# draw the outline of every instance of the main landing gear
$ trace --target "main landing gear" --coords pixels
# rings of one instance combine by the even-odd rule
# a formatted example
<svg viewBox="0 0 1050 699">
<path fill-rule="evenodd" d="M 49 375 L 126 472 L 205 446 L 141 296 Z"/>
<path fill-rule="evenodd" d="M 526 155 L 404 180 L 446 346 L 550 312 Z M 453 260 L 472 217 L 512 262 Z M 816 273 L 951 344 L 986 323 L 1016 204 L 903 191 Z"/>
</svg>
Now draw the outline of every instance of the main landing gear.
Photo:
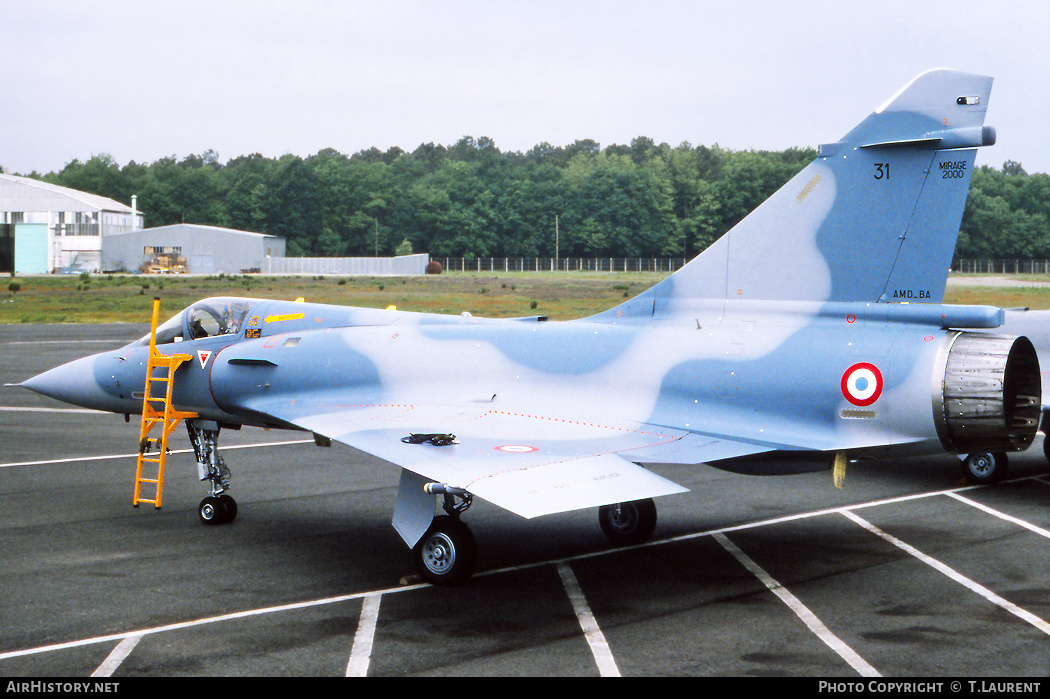
<svg viewBox="0 0 1050 699">
<path fill-rule="evenodd" d="M 967 455 L 962 461 L 962 473 L 965 480 L 972 484 L 989 485 L 996 483 L 1004 478 L 1008 470 L 1008 456 L 1004 453 L 973 453 Z"/>
<path fill-rule="evenodd" d="M 459 585 L 469 579 L 475 569 L 477 553 L 475 540 L 471 531 L 458 517 L 447 515 L 436 516 L 429 529 L 413 548 L 412 555 L 419 574 L 425 581 L 439 585 Z"/>
<path fill-rule="evenodd" d="M 599 511 L 599 523 L 603 532 L 615 546 L 623 546 L 640 544 L 648 540 L 655 528 L 657 516 L 656 504 L 650 499 L 600 506 Z"/>
<path fill-rule="evenodd" d="M 422 579 L 433 584 L 442 585 L 454 585 L 464 583 L 474 572 L 477 556 L 476 542 L 468 526 L 459 517 L 472 505 L 472 495 L 465 490 L 441 484 L 429 483 L 424 488 L 426 493 L 443 496 L 443 508 L 446 514 L 434 517 L 428 529 L 413 547 L 412 554 L 415 565 Z"/>
<path fill-rule="evenodd" d="M 468 526 L 460 520 L 460 515 L 470 507 L 472 496 L 464 490 L 430 482 L 425 487 L 425 492 L 444 496 L 443 507 L 445 514 L 434 517 L 428 529 L 412 548 L 413 561 L 422 579 L 436 585 L 458 585 L 466 582 L 474 572 L 477 559 L 477 549 L 474 537 Z M 657 514 L 656 506 L 651 498 L 634 501 L 601 506 L 599 510 L 599 525 L 614 546 L 638 545 L 647 541 L 655 529 Z"/>
<path fill-rule="evenodd" d="M 207 525 L 225 524 L 233 521 L 237 514 L 237 505 L 235 500 L 225 492 L 229 487 L 230 472 L 218 452 L 219 425 L 213 422 L 192 420 L 186 422 L 190 441 L 193 446 L 197 461 L 200 480 L 208 482 L 208 495 L 198 504 L 198 515 L 201 522 Z"/>
</svg>

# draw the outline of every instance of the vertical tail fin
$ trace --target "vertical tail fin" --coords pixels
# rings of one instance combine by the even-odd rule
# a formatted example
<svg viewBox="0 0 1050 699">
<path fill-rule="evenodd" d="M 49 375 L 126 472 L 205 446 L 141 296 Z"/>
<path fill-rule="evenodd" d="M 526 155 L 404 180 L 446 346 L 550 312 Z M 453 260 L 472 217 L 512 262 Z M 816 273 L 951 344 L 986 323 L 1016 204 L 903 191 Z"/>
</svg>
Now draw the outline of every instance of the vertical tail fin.
<svg viewBox="0 0 1050 699">
<path fill-rule="evenodd" d="M 994 130 L 983 126 L 992 78 L 936 69 L 918 76 L 839 141 L 820 147 L 818 158 L 689 264 L 638 298 L 610 312 L 612 316 L 648 315 L 661 305 L 661 299 L 780 299 L 814 301 L 941 301 L 967 195 L 977 146 L 994 144 Z"/>
</svg>

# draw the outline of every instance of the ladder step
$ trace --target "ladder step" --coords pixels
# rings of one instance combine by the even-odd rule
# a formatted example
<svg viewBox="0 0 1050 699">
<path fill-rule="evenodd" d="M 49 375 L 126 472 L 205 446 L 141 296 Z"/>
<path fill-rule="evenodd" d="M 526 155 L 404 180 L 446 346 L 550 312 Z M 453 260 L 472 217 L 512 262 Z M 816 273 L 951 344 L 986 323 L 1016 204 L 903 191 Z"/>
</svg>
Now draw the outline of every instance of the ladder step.
<svg viewBox="0 0 1050 699">
<path fill-rule="evenodd" d="M 171 396 L 174 385 L 174 373 L 182 364 L 191 360 L 191 355 L 163 355 L 156 348 L 156 332 L 159 307 L 159 298 L 154 299 L 149 353 L 143 398 L 140 437 L 140 451 L 135 478 L 136 482 L 136 494 L 144 483 L 155 485 L 155 500 L 136 496 L 134 504 L 147 503 L 160 507 L 163 484 L 162 477 L 166 457 L 170 452 L 166 449 L 168 436 L 182 419 L 197 417 L 196 413 L 175 410 Z M 144 463 L 157 464 L 156 478 L 143 477 Z M 158 423 L 162 423 L 161 436 L 154 437 L 147 435 Z M 164 387 L 151 388 L 154 382 L 165 383 Z M 155 450 L 147 451 L 154 445 L 160 447 Z M 159 396 L 151 395 L 155 391 L 163 395 Z"/>
</svg>

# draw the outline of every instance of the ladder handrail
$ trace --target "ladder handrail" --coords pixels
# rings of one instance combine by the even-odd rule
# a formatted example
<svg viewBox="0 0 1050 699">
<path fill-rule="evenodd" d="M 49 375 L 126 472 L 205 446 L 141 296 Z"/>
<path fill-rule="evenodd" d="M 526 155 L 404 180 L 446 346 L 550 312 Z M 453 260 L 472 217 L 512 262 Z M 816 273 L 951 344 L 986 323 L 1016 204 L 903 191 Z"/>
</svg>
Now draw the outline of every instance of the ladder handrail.
<svg viewBox="0 0 1050 699">
<path fill-rule="evenodd" d="M 180 354 L 164 355 L 156 348 L 156 336 L 160 298 L 154 297 L 153 304 L 149 350 L 147 361 L 139 444 L 133 499 L 133 506 L 137 507 L 142 502 L 153 503 L 157 509 L 161 509 L 165 463 L 168 437 L 181 420 L 197 417 L 197 413 L 177 410 L 173 408 L 172 395 L 174 383 L 171 379 L 179 366 L 192 359 L 190 355 Z M 143 477 L 143 462 L 158 464 L 156 479 Z M 166 385 L 164 397 L 152 397 L 151 384 L 155 381 L 163 381 Z M 156 485 L 154 500 L 142 497 L 141 490 L 142 482 Z M 145 457 L 154 443 L 158 446 L 158 454 L 156 459 Z M 160 438 L 148 436 L 154 427 L 162 423 Z M 156 368 L 166 369 L 166 376 L 156 377 L 152 374 Z M 163 404 L 163 410 L 155 409 L 152 403 Z"/>
</svg>

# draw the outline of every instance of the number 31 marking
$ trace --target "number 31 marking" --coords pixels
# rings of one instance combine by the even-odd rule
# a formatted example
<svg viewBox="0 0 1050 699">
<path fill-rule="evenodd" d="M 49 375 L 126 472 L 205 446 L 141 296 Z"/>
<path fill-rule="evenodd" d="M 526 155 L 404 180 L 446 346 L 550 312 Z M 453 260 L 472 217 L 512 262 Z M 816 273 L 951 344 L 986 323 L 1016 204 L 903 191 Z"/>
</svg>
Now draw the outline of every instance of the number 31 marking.
<svg viewBox="0 0 1050 699">
<path fill-rule="evenodd" d="M 889 179 L 890 173 L 890 163 L 877 163 L 874 165 L 875 169 L 874 179 L 879 180 L 884 179 Z"/>
</svg>

